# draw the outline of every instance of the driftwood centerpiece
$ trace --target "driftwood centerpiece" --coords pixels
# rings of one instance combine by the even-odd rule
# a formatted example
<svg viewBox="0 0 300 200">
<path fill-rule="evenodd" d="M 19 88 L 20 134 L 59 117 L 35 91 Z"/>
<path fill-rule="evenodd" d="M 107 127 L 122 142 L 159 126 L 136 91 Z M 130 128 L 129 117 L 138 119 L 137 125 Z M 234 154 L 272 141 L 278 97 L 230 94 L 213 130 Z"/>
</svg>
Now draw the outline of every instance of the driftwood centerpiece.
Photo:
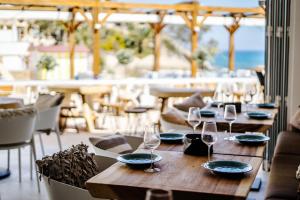
<svg viewBox="0 0 300 200">
<path fill-rule="evenodd" d="M 88 146 L 83 144 L 79 144 L 74 146 L 67 150 L 56 153 L 51 156 L 46 156 L 41 160 L 37 160 L 36 163 L 41 174 L 51 179 L 67 184 L 85 189 L 85 182 L 92 177 L 99 173 L 97 165 L 93 157 L 95 155 L 87 152 Z"/>
</svg>

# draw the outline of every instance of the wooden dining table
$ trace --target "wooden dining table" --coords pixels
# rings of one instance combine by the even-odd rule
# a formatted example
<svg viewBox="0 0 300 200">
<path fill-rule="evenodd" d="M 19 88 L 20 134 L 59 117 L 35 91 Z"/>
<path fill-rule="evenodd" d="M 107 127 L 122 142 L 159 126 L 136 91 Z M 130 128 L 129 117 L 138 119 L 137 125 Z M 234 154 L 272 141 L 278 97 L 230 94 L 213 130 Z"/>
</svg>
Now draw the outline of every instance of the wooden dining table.
<svg viewBox="0 0 300 200">
<path fill-rule="evenodd" d="M 268 119 L 252 119 L 247 116 L 245 105 L 242 105 L 242 112 L 238 113 L 237 114 L 237 118 L 234 122 L 232 126 L 232 131 L 235 132 L 241 133 L 248 132 L 261 132 L 266 133 L 273 125 L 276 119 L 278 112 L 278 108 L 274 108 L 270 109 L 260 108 L 257 105 L 253 104 L 248 106 L 248 110 L 249 112 L 253 111 L 266 112 L 270 114 L 272 116 Z M 201 117 L 201 122 L 208 121 L 212 121 L 212 120 L 216 122 L 218 127 L 218 130 L 229 130 L 229 126 L 228 122 L 224 119 L 224 109 L 222 108 L 219 109 L 215 107 L 209 105 L 202 109 L 205 110 L 209 110 L 214 111 L 218 114 L 213 118 L 209 117 Z M 187 118 L 188 113 L 186 113 L 185 116 Z"/>
<path fill-rule="evenodd" d="M 263 155 L 264 145 L 256 146 L 249 146 L 238 144 L 232 141 L 224 140 L 228 134 L 220 133 L 219 140 L 214 146 L 214 152 L 211 158 L 213 160 L 233 160 L 247 163 L 253 166 L 252 171 L 243 176 L 222 176 L 214 174 L 201 166 L 203 163 L 207 162 L 207 156 L 194 156 L 183 154 L 183 144 L 171 144 L 163 143 L 158 147 L 156 154 L 162 155 L 162 160 L 155 164 L 162 170 L 157 173 L 147 173 L 142 170 L 131 169 L 124 164 L 117 162 L 106 170 L 90 179 L 86 183 L 87 188 L 92 196 L 98 198 L 102 198 L 123 200 L 139 200 L 145 198 L 146 191 L 150 188 L 172 190 L 175 200 L 186 199 L 192 200 L 205 199 L 246 199 L 263 160 Z M 138 149 L 137 152 L 146 152 L 142 149 Z"/>
</svg>

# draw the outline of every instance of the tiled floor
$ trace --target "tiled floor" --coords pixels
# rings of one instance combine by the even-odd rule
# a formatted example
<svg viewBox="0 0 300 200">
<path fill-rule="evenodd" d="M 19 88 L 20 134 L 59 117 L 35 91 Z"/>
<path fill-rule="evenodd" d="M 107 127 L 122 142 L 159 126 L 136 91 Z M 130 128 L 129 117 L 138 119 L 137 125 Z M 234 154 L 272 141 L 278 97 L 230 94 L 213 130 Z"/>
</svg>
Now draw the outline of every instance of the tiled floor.
<svg viewBox="0 0 300 200">
<path fill-rule="evenodd" d="M 0 200 L 46 200 L 48 199 L 46 190 L 42 182 L 41 187 L 41 191 L 40 195 L 37 191 L 37 188 L 35 176 L 30 181 L 29 164 L 29 147 L 22 148 L 22 181 L 23 182 L 19 183 L 18 178 L 18 159 L 16 150 L 11 151 L 11 169 L 12 173 L 10 177 L 6 179 L 0 181 Z M 64 133 L 61 137 L 64 148 L 67 148 L 74 144 L 83 143 L 89 144 L 88 138 L 92 134 L 84 133 Z M 53 133 L 49 136 L 43 135 L 44 143 L 46 147 L 45 151 L 47 154 L 51 154 L 59 150 L 58 149 L 56 137 Z M 268 174 L 260 169 L 259 175 L 263 181 L 261 190 L 258 192 L 251 192 L 248 199 L 255 199 L 259 200 L 264 198 L 264 193 L 266 185 Z M 0 166 L 6 166 L 6 151 L 0 151 Z M 35 138 L 38 154 L 38 158 L 41 158 L 41 153 L 38 138 Z"/>
</svg>

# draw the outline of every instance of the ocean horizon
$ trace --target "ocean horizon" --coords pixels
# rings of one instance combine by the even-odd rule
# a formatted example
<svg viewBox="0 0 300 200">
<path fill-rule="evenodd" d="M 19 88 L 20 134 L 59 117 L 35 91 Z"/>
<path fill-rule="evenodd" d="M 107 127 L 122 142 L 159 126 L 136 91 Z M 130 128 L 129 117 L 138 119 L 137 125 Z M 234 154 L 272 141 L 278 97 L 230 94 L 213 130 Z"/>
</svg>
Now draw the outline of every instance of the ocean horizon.
<svg viewBox="0 0 300 200">
<path fill-rule="evenodd" d="M 235 51 L 235 69 L 249 69 L 254 68 L 258 66 L 263 66 L 265 63 L 265 52 L 262 50 L 239 50 Z M 215 55 L 211 62 L 213 66 L 220 68 L 227 68 L 228 66 L 228 51 L 221 51 Z"/>
</svg>

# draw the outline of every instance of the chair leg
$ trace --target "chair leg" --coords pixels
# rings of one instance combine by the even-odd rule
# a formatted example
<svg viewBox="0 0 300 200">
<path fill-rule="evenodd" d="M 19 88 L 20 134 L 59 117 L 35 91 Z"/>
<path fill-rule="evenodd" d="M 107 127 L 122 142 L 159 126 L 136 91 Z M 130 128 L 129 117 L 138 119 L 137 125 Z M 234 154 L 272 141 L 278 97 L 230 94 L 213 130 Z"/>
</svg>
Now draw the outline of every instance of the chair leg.
<svg viewBox="0 0 300 200">
<path fill-rule="evenodd" d="M 40 144 L 43 157 L 45 154 L 45 152 L 43 143 L 41 133 L 38 133 Z"/>
<path fill-rule="evenodd" d="M 40 192 L 40 185 L 37 168 L 36 163 L 36 151 L 34 141 L 32 138 L 31 143 L 31 149 L 33 157 L 35 172 L 36 172 L 36 178 L 38 190 L 39 194 Z"/>
<path fill-rule="evenodd" d="M 22 149 L 18 148 L 18 156 L 19 170 L 19 182 L 23 181 L 22 180 L 22 176 L 21 178 L 22 173 L 20 172 L 22 171 L 21 167 L 22 169 L 21 164 L 21 150 Z"/>
<path fill-rule="evenodd" d="M 32 174 L 33 168 L 32 167 L 33 163 L 31 162 L 33 162 L 32 153 L 32 148 L 31 145 L 29 150 L 31 151 L 29 151 L 30 157 L 30 178 L 32 181 L 33 177 L 33 172 Z"/>
<path fill-rule="evenodd" d="M 58 145 L 61 152 L 62 150 L 62 145 L 60 135 L 60 131 L 58 126 L 56 126 L 55 131 L 57 137 L 58 143 Z"/>
<path fill-rule="evenodd" d="M 8 150 L 7 153 L 7 170 L 10 170 L 10 150 Z"/>
</svg>

